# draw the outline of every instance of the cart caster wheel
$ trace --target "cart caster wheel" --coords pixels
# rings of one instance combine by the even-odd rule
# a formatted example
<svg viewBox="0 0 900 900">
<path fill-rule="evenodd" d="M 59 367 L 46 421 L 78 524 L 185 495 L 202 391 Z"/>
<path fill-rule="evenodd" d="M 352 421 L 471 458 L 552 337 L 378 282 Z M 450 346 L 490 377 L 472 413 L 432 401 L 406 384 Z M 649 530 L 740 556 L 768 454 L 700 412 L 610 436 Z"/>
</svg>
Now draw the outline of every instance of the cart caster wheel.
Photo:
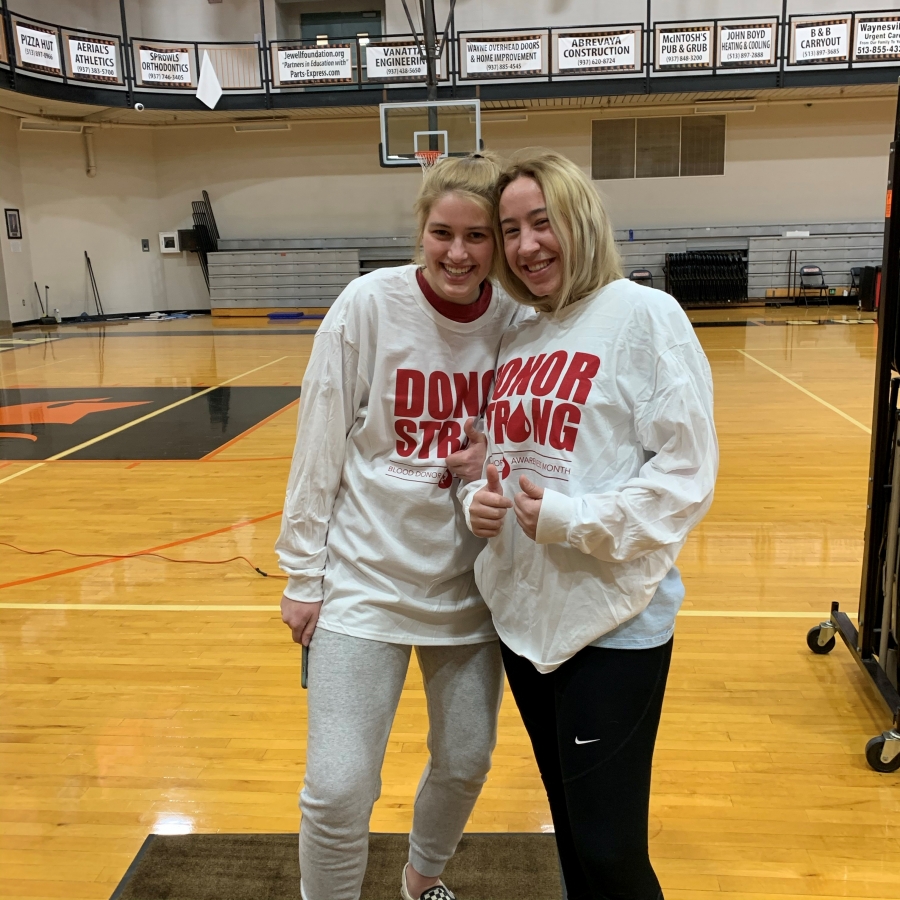
<svg viewBox="0 0 900 900">
<path fill-rule="evenodd" d="M 872 738 L 868 742 L 865 749 L 866 760 L 870 768 L 878 772 L 885 773 L 892 773 L 900 770 L 900 752 L 896 753 L 887 763 L 882 758 L 884 749 L 887 742 L 884 734 Z M 891 740 L 890 744 L 900 744 L 900 742 Z"/>
<path fill-rule="evenodd" d="M 833 635 L 823 644 L 818 643 L 822 630 L 822 626 L 818 625 L 810 629 L 807 635 L 807 645 L 812 652 L 819 655 L 824 655 L 830 653 L 835 647 L 836 641 Z"/>
</svg>

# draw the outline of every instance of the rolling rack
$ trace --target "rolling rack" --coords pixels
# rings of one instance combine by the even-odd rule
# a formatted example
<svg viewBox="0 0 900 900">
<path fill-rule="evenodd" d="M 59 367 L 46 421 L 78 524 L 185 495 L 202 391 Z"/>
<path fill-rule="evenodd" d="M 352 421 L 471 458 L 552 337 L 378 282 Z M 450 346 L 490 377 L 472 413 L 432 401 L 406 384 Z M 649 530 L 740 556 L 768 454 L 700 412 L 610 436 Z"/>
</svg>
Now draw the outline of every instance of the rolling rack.
<svg viewBox="0 0 900 900">
<path fill-rule="evenodd" d="M 809 631 L 806 642 L 813 653 L 828 654 L 834 647 L 839 635 L 866 676 L 866 683 L 884 704 L 893 720 L 890 728 L 867 742 L 865 753 L 869 766 L 880 773 L 900 771 L 900 694 L 898 690 L 898 633 L 900 614 L 898 591 L 900 556 L 900 432 L 897 406 L 900 393 L 900 238 L 900 192 L 897 203 L 891 202 L 894 184 L 900 190 L 900 96 L 899 90 L 894 138 L 890 150 L 885 216 L 883 264 L 878 315 L 878 334 L 865 537 L 857 628 L 837 602 L 833 602 L 830 617 Z"/>
</svg>

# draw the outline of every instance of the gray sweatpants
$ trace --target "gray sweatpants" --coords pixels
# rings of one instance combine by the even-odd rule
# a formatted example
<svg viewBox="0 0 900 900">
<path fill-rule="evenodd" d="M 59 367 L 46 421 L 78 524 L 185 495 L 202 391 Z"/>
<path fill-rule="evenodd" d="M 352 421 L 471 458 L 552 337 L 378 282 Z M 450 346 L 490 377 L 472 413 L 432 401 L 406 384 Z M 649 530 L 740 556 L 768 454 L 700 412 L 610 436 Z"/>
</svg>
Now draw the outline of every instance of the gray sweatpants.
<svg viewBox="0 0 900 900">
<path fill-rule="evenodd" d="M 301 892 L 304 900 L 358 900 L 367 863 L 369 820 L 381 790 L 380 770 L 413 648 L 316 629 L 309 650 L 307 759 L 305 781 L 300 797 L 302 816 L 300 835 Z M 414 868 L 425 876 L 439 876 L 456 848 L 487 775 L 497 736 L 497 718 L 502 695 L 503 673 L 498 641 L 470 645 L 416 647 L 424 682 L 430 726 L 427 742 L 430 755 L 415 796 L 409 859 Z"/>
</svg>

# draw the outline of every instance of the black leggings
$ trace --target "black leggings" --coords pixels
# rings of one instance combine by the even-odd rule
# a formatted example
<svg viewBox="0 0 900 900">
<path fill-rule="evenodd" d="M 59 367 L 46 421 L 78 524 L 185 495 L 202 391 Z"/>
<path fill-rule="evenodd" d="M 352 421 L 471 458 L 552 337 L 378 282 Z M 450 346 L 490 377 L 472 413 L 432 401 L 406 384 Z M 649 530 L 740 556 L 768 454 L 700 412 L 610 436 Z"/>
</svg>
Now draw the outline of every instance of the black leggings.
<svg viewBox="0 0 900 900">
<path fill-rule="evenodd" d="M 549 802 L 569 900 L 662 900 L 663 895 L 648 855 L 648 825 L 652 759 L 673 646 L 671 639 L 666 645 L 641 651 L 586 647 L 553 672 L 542 676 L 529 661 L 500 644 L 508 680 L 530 738 Z"/>
</svg>

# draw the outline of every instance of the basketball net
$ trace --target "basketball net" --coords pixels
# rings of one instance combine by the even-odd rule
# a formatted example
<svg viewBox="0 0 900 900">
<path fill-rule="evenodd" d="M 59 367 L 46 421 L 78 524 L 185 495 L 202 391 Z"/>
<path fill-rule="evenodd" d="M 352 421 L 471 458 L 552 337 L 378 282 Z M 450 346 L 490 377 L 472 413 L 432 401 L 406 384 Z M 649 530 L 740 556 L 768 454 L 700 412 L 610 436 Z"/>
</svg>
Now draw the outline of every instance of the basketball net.
<svg viewBox="0 0 900 900">
<path fill-rule="evenodd" d="M 444 154 L 439 150 L 416 150 L 415 157 L 420 164 L 422 169 L 423 177 L 432 169 Z"/>
</svg>

